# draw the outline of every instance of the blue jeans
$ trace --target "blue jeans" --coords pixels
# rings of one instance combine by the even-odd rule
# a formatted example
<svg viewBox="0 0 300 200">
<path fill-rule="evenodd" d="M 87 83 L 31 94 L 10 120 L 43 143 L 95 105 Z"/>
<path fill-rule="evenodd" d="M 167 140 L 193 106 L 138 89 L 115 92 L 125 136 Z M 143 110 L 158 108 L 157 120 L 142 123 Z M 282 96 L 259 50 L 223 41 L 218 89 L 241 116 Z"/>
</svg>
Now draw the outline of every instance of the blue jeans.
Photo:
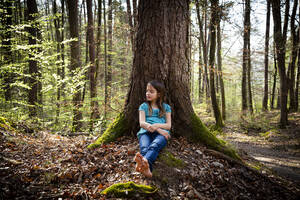
<svg viewBox="0 0 300 200">
<path fill-rule="evenodd" d="M 154 133 L 148 132 L 145 133 L 139 136 L 139 143 L 141 155 L 147 159 L 149 164 L 150 169 L 152 172 L 152 166 L 156 159 L 161 149 L 163 149 L 167 144 L 167 139 L 162 135 L 157 132 L 152 132 Z"/>
</svg>

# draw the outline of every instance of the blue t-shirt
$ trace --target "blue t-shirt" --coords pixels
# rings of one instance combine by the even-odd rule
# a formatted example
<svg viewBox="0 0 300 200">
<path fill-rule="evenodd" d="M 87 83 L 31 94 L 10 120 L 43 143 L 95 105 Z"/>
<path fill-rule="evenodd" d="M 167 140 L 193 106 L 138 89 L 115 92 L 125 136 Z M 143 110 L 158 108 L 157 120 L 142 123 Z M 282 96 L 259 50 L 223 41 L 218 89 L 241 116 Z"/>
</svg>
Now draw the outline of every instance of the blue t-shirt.
<svg viewBox="0 0 300 200">
<path fill-rule="evenodd" d="M 139 106 L 139 111 L 145 111 L 145 121 L 150 124 L 161 123 L 166 123 L 166 116 L 160 117 L 159 114 L 159 108 L 152 108 L 152 114 L 150 117 L 149 112 L 149 107 L 147 103 L 145 102 Z M 164 103 L 163 104 L 163 108 L 165 109 L 166 113 L 171 113 L 171 108 L 168 104 Z M 143 134 L 143 133 L 147 132 L 147 130 L 143 128 L 140 128 L 139 133 L 138 131 L 137 135 Z M 168 130 L 164 130 L 167 131 L 169 134 L 169 131 Z"/>
</svg>

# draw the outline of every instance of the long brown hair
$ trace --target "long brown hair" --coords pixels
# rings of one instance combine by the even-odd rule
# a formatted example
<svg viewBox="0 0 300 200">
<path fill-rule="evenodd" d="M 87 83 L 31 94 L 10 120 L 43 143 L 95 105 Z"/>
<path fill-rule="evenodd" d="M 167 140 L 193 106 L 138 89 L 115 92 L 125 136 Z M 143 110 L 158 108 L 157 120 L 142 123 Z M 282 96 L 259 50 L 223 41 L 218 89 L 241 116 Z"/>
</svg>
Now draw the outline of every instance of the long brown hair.
<svg viewBox="0 0 300 200">
<path fill-rule="evenodd" d="M 160 94 L 158 98 L 156 103 L 160 111 L 159 114 L 160 117 L 163 117 L 166 113 L 166 112 L 163 106 L 163 103 L 165 95 L 165 87 L 161 82 L 154 80 L 151 81 L 147 83 L 149 84 L 157 90 L 157 94 L 158 93 Z M 149 110 L 149 114 L 150 116 L 152 115 L 152 111 L 151 102 L 147 101 L 148 106 Z"/>
</svg>

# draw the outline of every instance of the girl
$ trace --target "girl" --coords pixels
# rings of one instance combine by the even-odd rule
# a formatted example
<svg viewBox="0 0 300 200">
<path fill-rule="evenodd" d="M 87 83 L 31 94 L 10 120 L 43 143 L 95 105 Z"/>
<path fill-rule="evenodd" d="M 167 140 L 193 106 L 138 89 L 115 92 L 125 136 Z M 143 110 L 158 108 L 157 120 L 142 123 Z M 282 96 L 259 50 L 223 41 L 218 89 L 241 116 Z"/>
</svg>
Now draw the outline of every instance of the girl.
<svg viewBox="0 0 300 200">
<path fill-rule="evenodd" d="M 139 123 L 141 128 L 137 134 L 139 141 L 140 151 L 135 156 L 134 161 L 137 162 L 136 171 L 140 172 L 147 177 L 152 177 L 152 166 L 157 157 L 160 150 L 166 146 L 167 142 L 170 137 L 169 131 L 171 127 L 171 109 L 169 105 L 163 102 L 165 91 L 164 85 L 157 81 L 150 81 L 147 85 L 146 93 L 146 97 L 147 101 L 140 105 L 139 110 Z"/>
</svg>

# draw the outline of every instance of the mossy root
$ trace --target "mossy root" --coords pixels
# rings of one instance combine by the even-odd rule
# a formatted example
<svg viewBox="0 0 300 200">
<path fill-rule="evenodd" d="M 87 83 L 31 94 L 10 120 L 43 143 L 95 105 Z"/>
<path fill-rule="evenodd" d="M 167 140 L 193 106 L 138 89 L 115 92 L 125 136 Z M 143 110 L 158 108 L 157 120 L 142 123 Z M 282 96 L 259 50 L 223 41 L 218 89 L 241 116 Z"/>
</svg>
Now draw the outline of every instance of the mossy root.
<svg viewBox="0 0 300 200">
<path fill-rule="evenodd" d="M 153 186 L 141 185 L 135 184 L 134 182 L 130 181 L 131 182 L 123 183 L 118 183 L 111 186 L 102 191 L 101 194 L 112 196 L 119 198 L 126 197 L 131 197 L 138 194 L 141 195 L 147 195 L 154 194 L 158 190 L 157 188 Z"/>
</svg>

